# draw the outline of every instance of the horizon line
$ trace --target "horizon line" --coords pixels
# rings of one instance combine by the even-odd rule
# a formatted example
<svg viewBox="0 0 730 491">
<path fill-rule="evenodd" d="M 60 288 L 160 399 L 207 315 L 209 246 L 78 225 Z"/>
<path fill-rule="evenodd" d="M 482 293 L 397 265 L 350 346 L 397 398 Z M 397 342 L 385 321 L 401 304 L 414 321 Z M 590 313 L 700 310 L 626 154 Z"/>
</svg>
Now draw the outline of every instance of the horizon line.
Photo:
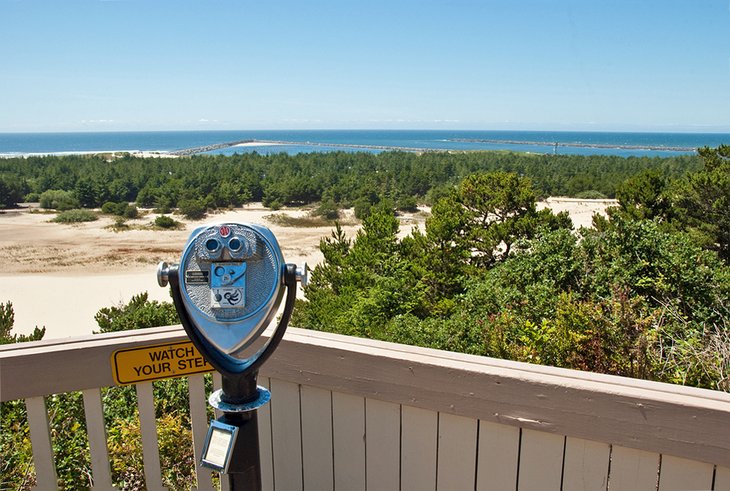
<svg viewBox="0 0 730 491">
<path fill-rule="evenodd" d="M 700 128 L 689 130 L 672 130 L 644 129 L 640 130 L 618 129 L 603 130 L 591 129 L 507 129 L 441 128 L 275 128 L 253 129 L 158 129 L 128 130 L 116 129 L 112 130 L 104 129 L 54 130 L 30 131 L 8 131 L 0 130 L 0 134 L 6 135 L 37 134 L 79 134 L 102 133 L 147 133 L 196 132 L 297 132 L 323 131 L 327 132 L 346 131 L 368 132 L 373 131 L 411 131 L 415 132 L 422 131 L 445 132 L 453 131 L 466 132 L 529 132 L 552 133 L 634 133 L 655 134 L 659 133 L 690 134 L 707 134 L 730 135 L 730 128 L 722 130 L 708 128 L 704 130 Z"/>
</svg>

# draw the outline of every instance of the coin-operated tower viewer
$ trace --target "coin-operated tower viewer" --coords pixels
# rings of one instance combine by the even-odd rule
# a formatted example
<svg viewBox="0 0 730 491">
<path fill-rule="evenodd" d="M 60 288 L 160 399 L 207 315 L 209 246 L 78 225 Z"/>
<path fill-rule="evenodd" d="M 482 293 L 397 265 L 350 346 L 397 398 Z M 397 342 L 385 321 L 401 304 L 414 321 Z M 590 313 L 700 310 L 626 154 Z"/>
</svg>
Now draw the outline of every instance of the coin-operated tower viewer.
<svg viewBox="0 0 730 491">
<path fill-rule="evenodd" d="M 191 340 L 208 362 L 222 374 L 222 388 L 210 395 L 209 404 L 224 413 L 222 417 L 211 422 L 201 458 L 202 465 L 229 474 L 231 489 L 261 489 L 261 480 L 258 437 L 257 409 L 269 402 L 270 392 L 256 383 L 259 368 L 274 351 L 286 330 L 295 301 L 297 282 L 306 283 L 306 264 L 301 268 L 285 263 L 278 242 L 269 229 L 255 224 L 224 223 L 200 227 L 193 231 L 184 248 L 179 265 L 160 263 L 157 273 L 159 286 L 170 285 L 173 301 L 183 326 Z M 276 329 L 262 347 L 259 338 L 274 318 L 285 295 L 285 305 Z"/>
</svg>

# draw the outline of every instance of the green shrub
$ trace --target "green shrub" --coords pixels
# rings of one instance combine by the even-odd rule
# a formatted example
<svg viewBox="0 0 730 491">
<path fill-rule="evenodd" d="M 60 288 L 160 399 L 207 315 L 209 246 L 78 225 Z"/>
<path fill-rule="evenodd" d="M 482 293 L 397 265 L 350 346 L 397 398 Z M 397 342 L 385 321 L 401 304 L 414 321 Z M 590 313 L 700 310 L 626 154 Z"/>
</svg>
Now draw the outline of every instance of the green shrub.
<svg viewBox="0 0 730 491">
<path fill-rule="evenodd" d="M 94 221 L 98 219 L 97 214 L 92 211 L 88 210 L 80 209 L 72 209 L 60 213 L 54 218 L 50 221 L 57 223 L 76 223 Z"/>
<path fill-rule="evenodd" d="M 32 465 L 33 459 L 27 415 L 24 399 L 0 403 L 0 448 L 0 489 L 32 489 L 36 483 Z"/>
<path fill-rule="evenodd" d="M 39 202 L 40 198 L 40 193 L 34 192 L 29 192 L 31 193 L 26 194 L 23 200 L 27 203 L 32 203 Z"/>
<path fill-rule="evenodd" d="M 123 217 L 117 216 L 114 223 L 107 228 L 111 229 L 115 232 L 119 232 L 123 231 L 128 230 L 130 229 L 129 225 L 126 223 L 126 219 Z"/>
<path fill-rule="evenodd" d="M 132 297 L 128 304 L 124 305 L 102 308 L 95 314 L 95 319 L 100 328 L 100 333 L 112 332 L 177 324 L 179 320 L 173 304 L 169 302 L 150 301 L 147 291 Z"/>
<path fill-rule="evenodd" d="M 32 461 L 32 452 L 24 400 L 17 400 L 0 403 L 0 489 L 29 489 L 36 484 L 33 474 Z M 0 303 L 0 345 L 39 340 L 43 338 L 45 331 L 45 327 L 40 330 L 37 326 L 31 335 L 11 334 L 14 324 L 14 310 L 10 301 L 6 303 Z"/>
<path fill-rule="evenodd" d="M 131 219 L 138 217 L 138 210 L 136 206 L 128 204 L 127 202 L 112 202 L 110 201 L 103 204 L 101 209 L 104 214 L 114 215 Z"/>
<path fill-rule="evenodd" d="M 172 414 L 165 414 L 156 420 L 163 482 L 172 489 L 193 489 L 196 480 L 193 472 L 195 461 L 192 444 L 192 433 L 189 426 L 180 416 Z M 144 489 L 144 467 L 142 449 L 140 424 L 138 420 L 124 420 L 116 419 L 109 431 L 109 456 L 114 480 L 124 489 Z"/>
<path fill-rule="evenodd" d="M 122 214 L 124 218 L 131 219 L 137 218 L 139 215 L 138 209 L 136 206 L 132 205 L 126 205 Z"/>
<path fill-rule="evenodd" d="M 175 220 L 168 216 L 164 215 L 160 215 L 155 219 L 154 224 L 156 227 L 166 229 L 173 229 L 178 228 L 181 224 Z"/>
<path fill-rule="evenodd" d="M 263 204 L 265 205 L 263 206 L 268 206 L 270 209 L 275 211 L 280 210 L 283 206 L 281 202 L 277 200 L 273 200 Z"/>
<path fill-rule="evenodd" d="M 639 219 L 627 213 L 612 213 L 596 227 L 574 234 L 566 217 L 537 212 L 530 183 L 517 175 L 493 173 L 468 176 L 450 196 L 436 203 L 424 229 L 398 240 L 397 225 L 382 202 L 373 208 L 353 240 L 346 237 L 340 226 L 319 244 L 324 260 L 314 269 L 305 291 L 306 301 L 297 302 L 292 323 L 301 327 L 535 363 L 730 391 L 730 341 L 729 328 L 730 269 L 715 251 L 703 250 L 691 235 L 675 231 L 663 219 Z M 372 202 L 364 195 L 355 202 L 364 208 Z"/>
<path fill-rule="evenodd" d="M 354 210 L 355 217 L 361 220 L 365 219 L 370 215 L 373 204 L 368 198 L 362 197 L 356 199 L 353 206 Z"/>
<path fill-rule="evenodd" d="M 112 202 L 106 202 L 102 205 L 101 209 L 102 213 L 111 215 L 116 214 L 116 203 Z"/>
<path fill-rule="evenodd" d="M 205 204 L 201 200 L 195 199 L 188 199 L 186 200 L 181 200 L 178 204 L 178 210 L 180 214 L 187 218 L 192 220 L 196 220 L 204 218 L 207 210 Z"/>
<path fill-rule="evenodd" d="M 415 196 L 402 196 L 397 200 L 396 207 L 399 211 L 414 213 L 418 211 L 418 205 L 417 200 Z"/>
<path fill-rule="evenodd" d="M 334 201 L 330 199 L 321 202 L 319 206 L 313 211 L 313 215 L 322 217 L 328 220 L 336 220 L 340 217 L 340 213 L 337 205 Z"/>
<path fill-rule="evenodd" d="M 53 209 L 60 211 L 64 211 L 79 208 L 80 204 L 79 201 L 73 192 L 61 190 L 48 190 L 39 195 L 40 208 Z"/>
<path fill-rule="evenodd" d="M 153 389 L 157 415 L 157 429 L 163 482 L 171 489 L 190 489 L 194 487 L 194 459 L 188 402 L 188 383 L 184 377 L 153 382 Z M 70 392 L 46 397 L 59 489 L 87 489 L 91 487 L 91 471 L 88 443 L 81 392 Z M 104 413 L 108 434 L 109 459 L 114 484 L 119 489 L 145 489 L 143 472 L 144 468 L 135 390 L 133 386 L 103 388 Z M 0 402 L 0 489 L 32 489 L 36 484 L 33 472 L 33 456 L 24 401 Z M 173 324 L 179 322 L 173 305 L 168 302 L 149 301 L 146 292 L 132 298 L 128 304 L 101 309 L 95 317 L 103 333 Z M 11 335 L 14 318 L 13 305 L 0 303 L 0 344 L 41 339 L 44 331 L 38 330 L 31 336 Z M 206 375 L 206 385 L 210 391 L 211 377 Z"/>
</svg>

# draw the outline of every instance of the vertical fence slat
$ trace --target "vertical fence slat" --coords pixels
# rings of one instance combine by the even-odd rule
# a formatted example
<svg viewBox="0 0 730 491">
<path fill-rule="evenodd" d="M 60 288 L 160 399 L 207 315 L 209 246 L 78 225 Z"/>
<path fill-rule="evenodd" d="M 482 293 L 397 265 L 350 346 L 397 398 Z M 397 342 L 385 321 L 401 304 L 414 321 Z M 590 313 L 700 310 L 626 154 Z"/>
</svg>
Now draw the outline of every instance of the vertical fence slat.
<svg viewBox="0 0 730 491">
<path fill-rule="evenodd" d="M 205 380 L 203 374 L 195 374 L 188 376 L 190 412 L 192 426 L 194 458 L 197 482 L 197 490 L 202 491 L 213 491 L 211 475 L 211 470 L 201 466 L 200 461 L 208 428 L 207 401 L 205 390 Z"/>
<path fill-rule="evenodd" d="M 366 471 L 365 466 L 366 462 L 365 421 L 365 401 L 363 397 L 334 392 L 332 398 L 333 443 L 334 457 L 334 484 L 336 489 L 345 489 L 354 491 L 366 489 Z"/>
<path fill-rule="evenodd" d="M 439 418 L 437 489 L 452 490 L 473 490 L 475 486 L 478 420 L 444 413 L 440 413 Z"/>
<path fill-rule="evenodd" d="M 162 482 L 155 414 L 153 395 L 153 387 L 152 382 L 144 382 L 136 384 L 142 445 L 143 447 L 143 460 L 145 480 L 148 489 L 152 491 L 162 490 L 166 490 Z"/>
<path fill-rule="evenodd" d="M 401 466 L 401 490 L 406 491 L 410 490 L 421 491 L 435 488 L 436 479 L 438 422 L 438 414 L 433 411 L 407 406 L 402 406 Z"/>
<path fill-rule="evenodd" d="M 258 409 L 258 419 L 259 441 L 261 469 L 262 491 L 274 491 L 274 474 L 272 448 L 270 404 L 267 404 Z M 261 376 L 258 380 L 258 384 L 269 389 L 270 385 L 269 379 Z"/>
<path fill-rule="evenodd" d="M 302 449 L 303 471 L 303 490 L 321 491 L 332 490 L 334 486 L 333 469 L 333 448 L 332 395 L 331 391 L 308 386 L 301 386 Z"/>
<path fill-rule="evenodd" d="M 398 491 L 400 486 L 400 440 L 401 412 L 400 405 L 366 398 L 366 427 L 367 431 L 366 450 L 367 489 L 375 491 Z"/>
<path fill-rule="evenodd" d="M 601 442 L 597 442 L 576 438 L 566 437 L 563 478 L 563 491 L 577 491 L 586 490 L 605 491 L 607 487 L 610 453 L 610 445 Z"/>
<path fill-rule="evenodd" d="M 302 474 L 302 467 L 299 387 L 297 384 L 276 379 L 270 379 L 272 398 L 270 403 L 271 409 L 272 439 L 274 462 L 274 480 L 276 488 L 282 490 L 301 490 L 303 485 Z"/>
<path fill-rule="evenodd" d="M 479 421 L 479 436 L 476 491 L 516 489 L 517 480 L 520 436 L 520 428 L 484 421 Z"/>
<path fill-rule="evenodd" d="M 715 472 L 714 491 L 730 491 L 730 468 L 719 466 L 717 466 Z"/>
<path fill-rule="evenodd" d="M 611 491 L 629 491 L 641 489 L 656 489 L 659 467 L 659 454 L 613 445 L 611 453 L 611 463 L 609 479 L 609 487 Z"/>
<path fill-rule="evenodd" d="M 213 387 L 214 391 L 222 388 L 222 378 L 219 372 L 216 371 L 212 373 Z M 230 484 L 229 479 L 227 474 L 219 474 L 221 491 L 228 491 L 230 488 Z M 216 409 L 214 412 L 216 418 L 220 418 L 223 414 L 222 412 Z"/>
<path fill-rule="evenodd" d="M 112 486 L 112 481 L 110 469 L 107 442 L 107 438 L 102 404 L 101 391 L 99 388 L 82 390 L 85 416 L 89 446 L 94 486 L 91 488 L 104 490 L 117 489 Z"/>
<path fill-rule="evenodd" d="M 214 391 L 218 390 L 222 388 L 222 377 L 219 372 L 215 371 L 216 372 L 212 372 L 212 376 L 213 388 Z M 218 418 L 224 414 L 216 408 L 214 412 L 215 417 Z"/>
<path fill-rule="evenodd" d="M 518 480 L 519 491 L 541 491 L 560 490 L 563 463 L 565 436 L 523 428 L 521 437 Z"/>
<path fill-rule="evenodd" d="M 712 485 L 714 465 L 672 456 L 662 455 L 659 478 L 659 491 L 676 491 L 692 489 L 711 489 Z"/>
<path fill-rule="evenodd" d="M 57 477 L 50 434 L 50 430 L 46 405 L 43 397 L 32 397 L 25 399 L 28 418 L 34 463 L 36 472 L 37 485 L 37 489 L 48 490 L 57 489 Z"/>
</svg>

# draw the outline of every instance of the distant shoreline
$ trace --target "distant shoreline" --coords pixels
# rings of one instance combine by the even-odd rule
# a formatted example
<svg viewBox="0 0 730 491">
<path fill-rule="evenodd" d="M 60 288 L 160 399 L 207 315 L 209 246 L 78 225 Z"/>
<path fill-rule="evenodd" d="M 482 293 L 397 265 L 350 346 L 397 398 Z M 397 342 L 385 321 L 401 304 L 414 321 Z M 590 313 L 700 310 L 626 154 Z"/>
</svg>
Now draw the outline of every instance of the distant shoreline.
<svg viewBox="0 0 730 491">
<path fill-rule="evenodd" d="M 531 153 L 554 153 L 576 155 L 596 155 L 668 157 L 695 153 L 698 148 L 730 144 L 730 134 L 714 133 L 578 132 L 555 131 L 459 130 L 284 130 L 213 131 L 202 131 L 35 133 L 0 133 L 0 158 L 124 153 L 143 156 L 174 156 L 204 154 L 229 155 L 241 147 L 241 152 L 257 151 L 261 154 L 280 152 L 291 154 L 342 150 L 380 152 L 384 151 L 439 152 L 505 151 Z"/>
<path fill-rule="evenodd" d="M 80 155 L 120 155 L 127 154 L 140 157 L 177 157 L 170 152 L 159 150 L 85 150 L 83 151 L 70 151 L 48 152 L 34 152 L 24 153 L 20 152 L 14 153 L 0 153 L 0 159 L 40 157 L 58 157 Z"/>
<path fill-rule="evenodd" d="M 468 143 L 480 143 L 514 145 L 523 145 L 552 147 L 613 149 L 632 150 L 648 150 L 682 152 L 696 152 L 697 148 L 693 147 L 650 145 L 608 144 L 572 142 L 546 142 L 540 141 L 518 140 L 478 139 L 453 138 L 446 141 Z M 417 147 L 409 147 L 382 145 L 354 144 L 342 143 L 281 141 L 252 140 L 245 144 L 249 146 L 270 145 L 290 145 L 311 146 L 357 148 L 390 151 L 433 152 L 476 151 L 496 151 L 494 150 L 458 150 L 443 148 Z M 229 146 L 245 146 L 232 144 Z"/>
<path fill-rule="evenodd" d="M 53 156 L 88 155 L 111 154 L 129 154 L 136 157 L 146 158 L 155 157 L 171 158 L 205 154 L 211 151 L 235 147 L 299 146 L 304 147 L 320 147 L 388 151 L 399 151 L 417 153 L 491 152 L 510 151 L 519 153 L 523 151 L 504 149 L 458 149 L 423 147 L 410 147 L 391 145 L 357 144 L 345 143 L 314 142 L 310 141 L 258 140 L 253 139 L 219 143 L 170 151 L 164 150 L 113 150 L 91 151 L 74 151 L 26 153 L 6 153 L 0 154 L 0 158 L 19 158 Z M 466 143 L 485 143 L 489 144 L 539 146 L 551 148 L 583 148 L 677 152 L 682 153 L 696 153 L 697 149 L 693 147 L 650 145 L 613 145 L 596 143 L 524 141 L 518 140 L 502 140 L 453 138 L 446 141 Z"/>
</svg>

